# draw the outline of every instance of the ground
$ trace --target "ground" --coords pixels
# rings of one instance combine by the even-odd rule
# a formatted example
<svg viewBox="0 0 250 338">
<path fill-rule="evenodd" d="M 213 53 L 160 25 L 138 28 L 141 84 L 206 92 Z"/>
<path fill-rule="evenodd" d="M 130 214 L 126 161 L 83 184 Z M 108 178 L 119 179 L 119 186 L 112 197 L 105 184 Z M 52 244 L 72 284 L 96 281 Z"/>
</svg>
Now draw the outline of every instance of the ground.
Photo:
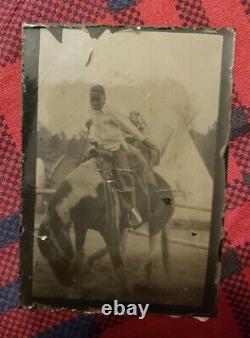
<svg viewBox="0 0 250 338">
<path fill-rule="evenodd" d="M 133 302 L 156 304 L 163 303 L 173 305 L 199 305 L 202 301 L 202 297 L 206 272 L 207 250 L 209 232 L 205 230 L 200 230 L 180 229 L 174 225 L 170 228 L 169 235 L 170 240 L 169 245 L 169 278 L 163 267 L 161 259 L 161 248 L 160 237 L 156 255 L 154 258 L 154 267 L 151 279 L 149 285 L 146 284 L 145 279 L 140 267 L 147 256 L 148 244 L 148 239 L 143 236 L 138 236 L 134 234 L 129 234 L 128 236 L 126 265 L 129 277 L 134 286 Z M 61 286 L 55 277 L 47 261 L 41 254 L 35 237 L 34 245 L 33 292 L 34 296 L 58 298 L 59 297 L 79 298 L 85 300 L 98 300 L 103 301 L 117 299 L 122 300 L 121 288 L 115 275 L 108 254 L 97 261 L 91 270 L 84 273 L 79 287 L 74 289 Z M 87 235 L 84 256 L 86 260 L 90 254 L 103 247 L 104 244 L 100 234 L 90 229 Z M 37 233 L 38 225 L 36 223 L 35 232 Z M 146 225 L 143 230 L 146 232 Z M 87 266 L 84 264 L 83 269 Z"/>
</svg>

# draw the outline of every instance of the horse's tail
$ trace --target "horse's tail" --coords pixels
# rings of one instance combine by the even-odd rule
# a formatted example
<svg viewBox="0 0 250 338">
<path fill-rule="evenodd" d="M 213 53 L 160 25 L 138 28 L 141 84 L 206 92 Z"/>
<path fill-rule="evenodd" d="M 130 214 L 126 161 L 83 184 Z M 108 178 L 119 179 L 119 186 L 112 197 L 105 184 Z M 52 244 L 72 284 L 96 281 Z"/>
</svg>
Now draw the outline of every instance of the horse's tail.
<svg viewBox="0 0 250 338">
<path fill-rule="evenodd" d="M 164 268 L 167 274 L 169 271 L 168 272 L 169 264 L 169 244 L 168 231 L 167 227 L 164 227 L 161 232 L 161 246 L 162 260 Z"/>
</svg>

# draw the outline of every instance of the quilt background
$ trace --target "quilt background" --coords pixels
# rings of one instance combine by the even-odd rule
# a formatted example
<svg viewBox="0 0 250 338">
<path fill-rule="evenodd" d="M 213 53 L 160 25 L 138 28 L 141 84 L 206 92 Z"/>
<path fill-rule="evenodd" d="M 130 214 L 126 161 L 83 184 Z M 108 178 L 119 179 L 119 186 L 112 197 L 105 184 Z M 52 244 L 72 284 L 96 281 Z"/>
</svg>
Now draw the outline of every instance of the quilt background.
<svg viewBox="0 0 250 338">
<path fill-rule="evenodd" d="M 250 124 L 250 104 L 249 100 L 250 82 L 250 27 L 249 22 L 250 0 L 100 0 L 0 0 L 0 334 L 0 338 L 57 337 L 80 337 L 84 338 L 97 337 L 127 337 L 222 338 L 250 337 Z M 235 28 L 237 33 L 235 50 L 234 85 L 232 108 L 232 131 L 229 145 L 225 221 L 225 234 L 222 251 L 223 272 L 219 295 L 219 309 L 218 316 L 204 323 L 192 318 L 172 318 L 161 315 L 148 315 L 144 320 L 108 317 L 97 315 L 86 315 L 79 311 L 24 309 L 18 308 L 19 248 L 20 175 L 21 168 L 21 27 L 22 22 L 29 23 L 91 23 L 119 25 L 127 24 L 201 27 L 202 26 Z"/>
</svg>

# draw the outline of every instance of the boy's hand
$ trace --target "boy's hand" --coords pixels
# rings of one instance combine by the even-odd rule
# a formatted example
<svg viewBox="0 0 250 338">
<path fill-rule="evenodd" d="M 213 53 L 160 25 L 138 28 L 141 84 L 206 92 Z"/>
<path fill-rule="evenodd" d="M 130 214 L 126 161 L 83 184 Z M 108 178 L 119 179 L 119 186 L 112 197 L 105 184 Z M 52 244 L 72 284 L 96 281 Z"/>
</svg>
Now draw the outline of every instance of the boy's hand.
<svg viewBox="0 0 250 338">
<path fill-rule="evenodd" d="M 88 131 L 93 123 L 92 120 L 92 119 L 89 119 L 85 124 L 85 125 L 87 129 Z"/>
<path fill-rule="evenodd" d="M 143 141 L 143 144 L 147 147 L 151 149 L 157 150 L 156 149 L 157 147 L 147 138 L 146 137 Z"/>
</svg>

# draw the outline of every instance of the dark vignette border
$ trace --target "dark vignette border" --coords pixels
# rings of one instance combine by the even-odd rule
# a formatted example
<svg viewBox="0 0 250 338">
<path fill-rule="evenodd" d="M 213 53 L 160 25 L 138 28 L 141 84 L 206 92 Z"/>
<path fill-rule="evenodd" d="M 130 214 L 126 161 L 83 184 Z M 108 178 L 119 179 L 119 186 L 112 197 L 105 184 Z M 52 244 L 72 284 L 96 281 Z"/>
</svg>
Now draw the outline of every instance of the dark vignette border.
<svg viewBox="0 0 250 338">
<path fill-rule="evenodd" d="M 24 155 L 22 173 L 22 188 L 21 192 L 22 206 L 22 235 L 20 244 L 21 285 L 20 290 L 20 299 L 21 303 L 32 304 L 32 281 L 33 257 L 33 241 L 36 191 L 35 192 L 36 182 L 36 159 L 37 137 L 37 115 L 38 93 L 39 50 L 40 44 L 40 29 L 25 29 L 25 36 L 23 31 L 23 50 L 22 57 L 23 113 L 22 122 L 23 120 L 22 131 L 22 150 Z"/>
<path fill-rule="evenodd" d="M 99 312 L 104 301 L 91 301 L 50 298 L 32 297 L 33 243 L 34 220 L 35 202 L 36 150 L 37 134 L 37 110 L 40 30 L 49 28 L 55 36 L 60 36 L 63 28 L 87 29 L 90 35 L 97 39 L 107 29 L 114 33 L 124 29 L 151 31 L 157 29 L 171 33 L 179 32 L 184 33 L 215 34 L 223 36 L 223 44 L 221 78 L 219 111 L 216 148 L 214 186 L 210 238 L 203 303 L 201 306 L 177 306 L 157 304 L 150 304 L 149 312 L 177 315 L 200 316 L 215 316 L 217 311 L 217 285 L 219 281 L 218 264 L 218 254 L 221 237 L 222 221 L 224 205 L 225 171 L 225 160 L 221 155 L 221 150 L 226 148 L 229 135 L 229 114 L 231 110 L 232 74 L 234 43 L 235 33 L 233 29 L 202 29 L 163 27 L 123 27 L 93 26 L 85 27 L 78 25 L 69 26 L 51 25 L 24 25 L 23 30 L 24 45 L 23 52 L 23 146 L 24 156 L 22 190 L 22 220 L 23 232 L 21 240 L 21 271 L 22 275 L 20 301 L 21 305 L 59 307 L 80 308 L 90 311 Z"/>
</svg>

